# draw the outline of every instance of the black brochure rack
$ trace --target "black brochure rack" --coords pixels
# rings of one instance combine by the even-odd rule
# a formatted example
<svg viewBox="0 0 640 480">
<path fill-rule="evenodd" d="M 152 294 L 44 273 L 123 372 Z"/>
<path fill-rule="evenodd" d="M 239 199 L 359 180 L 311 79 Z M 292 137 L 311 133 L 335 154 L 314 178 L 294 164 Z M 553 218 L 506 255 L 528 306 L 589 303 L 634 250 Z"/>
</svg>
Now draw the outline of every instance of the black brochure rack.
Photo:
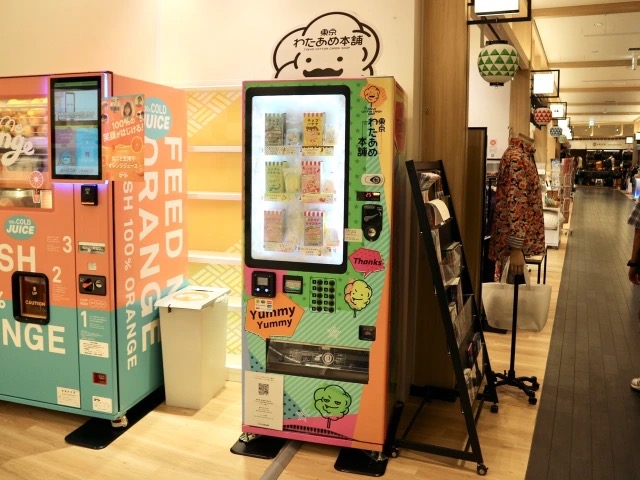
<svg viewBox="0 0 640 480">
<path fill-rule="evenodd" d="M 401 437 L 396 436 L 404 406 L 403 402 L 396 402 L 389 429 L 390 442 L 389 455 L 393 457 L 398 455 L 398 450 L 403 448 L 470 461 L 476 461 L 478 474 L 485 475 L 488 469 L 484 464 L 476 427 L 485 399 L 492 402 L 491 411 L 496 414 L 498 400 L 495 387 L 496 379 L 491 367 L 482 329 L 482 325 L 465 256 L 459 229 L 454 211 L 442 161 L 432 162 L 421 162 L 407 161 L 406 166 L 423 241 L 430 268 L 424 274 L 431 275 L 440 312 L 443 322 L 448 355 L 452 365 L 455 378 L 455 396 L 460 403 L 468 435 L 465 448 L 459 449 L 407 440 L 410 430 L 428 398 L 424 399 Z"/>
</svg>

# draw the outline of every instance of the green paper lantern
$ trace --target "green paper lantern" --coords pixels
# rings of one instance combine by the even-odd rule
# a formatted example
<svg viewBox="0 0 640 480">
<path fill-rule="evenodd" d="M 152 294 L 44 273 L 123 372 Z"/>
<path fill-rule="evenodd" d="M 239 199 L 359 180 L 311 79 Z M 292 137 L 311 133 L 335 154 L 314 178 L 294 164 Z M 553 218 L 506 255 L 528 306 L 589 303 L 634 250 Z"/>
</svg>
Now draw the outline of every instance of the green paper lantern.
<svg viewBox="0 0 640 480">
<path fill-rule="evenodd" d="M 479 72 L 482 78 L 493 86 L 502 86 L 507 82 L 512 80 L 518 69 L 519 59 L 516 49 L 505 41 L 489 41 L 480 52 L 477 63 Z"/>
</svg>

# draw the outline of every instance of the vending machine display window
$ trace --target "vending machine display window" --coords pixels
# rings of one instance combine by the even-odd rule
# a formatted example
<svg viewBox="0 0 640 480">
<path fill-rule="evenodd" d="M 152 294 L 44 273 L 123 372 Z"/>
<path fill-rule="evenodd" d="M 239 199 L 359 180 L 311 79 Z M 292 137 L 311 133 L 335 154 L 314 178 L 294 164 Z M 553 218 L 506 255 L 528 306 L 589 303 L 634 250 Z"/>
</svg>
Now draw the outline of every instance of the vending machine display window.
<svg viewBox="0 0 640 480">
<path fill-rule="evenodd" d="M 100 76 L 50 78 L 51 147 L 52 178 L 60 180 L 102 180 L 101 143 L 101 120 L 100 116 L 102 93 Z"/>
<path fill-rule="evenodd" d="M 14 317 L 17 321 L 45 325 L 49 323 L 50 318 L 48 280 L 45 274 L 18 271 L 13 273 L 12 278 L 12 291 L 13 309 Z"/>
<path fill-rule="evenodd" d="M 0 159 L 2 164 L 0 170 L 0 207 L 28 207 L 42 208 L 38 195 L 48 173 L 48 126 L 47 98 L 40 96 L 30 96 L 28 97 L 0 97 Z M 31 189 L 39 190 L 32 195 Z"/>
<path fill-rule="evenodd" d="M 338 273 L 346 272 L 347 260 L 344 233 L 347 217 L 348 187 L 350 89 L 342 84 L 313 86 L 254 87 L 246 90 L 245 113 L 246 122 L 245 143 L 245 188 L 246 195 L 245 214 L 250 221 L 246 223 L 245 261 L 248 266 L 258 268 L 279 268 L 293 270 Z"/>
</svg>

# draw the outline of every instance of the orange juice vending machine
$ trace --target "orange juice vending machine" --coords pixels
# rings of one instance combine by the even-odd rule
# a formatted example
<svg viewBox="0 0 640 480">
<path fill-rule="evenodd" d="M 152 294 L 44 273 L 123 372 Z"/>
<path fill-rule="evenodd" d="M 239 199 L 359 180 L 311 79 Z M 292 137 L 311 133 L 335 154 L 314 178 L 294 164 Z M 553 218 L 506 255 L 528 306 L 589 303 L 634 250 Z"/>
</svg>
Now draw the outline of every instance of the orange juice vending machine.
<svg viewBox="0 0 640 480">
<path fill-rule="evenodd" d="M 185 194 L 186 104 L 185 92 L 104 72 L 60 76 L 54 75 L 0 78 L 0 288 L 0 396 L 2 400 L 84 415 L 118 427 L 131 423 L 132 409 L 162 390 L 163 378 L 158 312 L 153 306 L 156 299 L 186 284 Z M 128 106 L 118 100 L 131 96 Z"/>
<path fill-rule="evenodd" d="M 281 81 L 244 83 L 244 182 L 245 242 L 243 308 L 243 440 L 258 436 L 307 441 L 378 452 L 382 452 L 389 412 L 388 408 L 391 265 L 394 167 L 403 154 L 405 94 L 392 77 L 345 80 Z"/>
</svg>

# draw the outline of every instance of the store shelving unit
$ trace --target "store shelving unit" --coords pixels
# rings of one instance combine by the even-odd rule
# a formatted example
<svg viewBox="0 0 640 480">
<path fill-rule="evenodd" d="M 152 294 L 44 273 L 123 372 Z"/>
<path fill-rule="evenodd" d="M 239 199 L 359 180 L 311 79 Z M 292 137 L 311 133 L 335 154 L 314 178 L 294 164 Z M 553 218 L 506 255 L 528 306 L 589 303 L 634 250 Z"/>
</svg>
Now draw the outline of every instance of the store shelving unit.
<svg viewBox="0 0 640 480">
<path fill-rule="evenodd" d="M 464 250 L 442 162 L 421 162 L 407 161 L 406 165 L 422 238 L 429 263 L 430 274 L 432 278 L 440 314 L 443 322 L 448 354 L 455 375 L 455 393 L 460 404 L 466 427 L 468 439 L 464 449 L 458 449 L 408 440 L 411 427 L 428 399 L 424 399 L 403 435 L 392 442 L 391 456 L 396 456 L 399 448 L 404 448 L 476 462 L 478 474 L 485 475 L 488 468 L 484 465 L 476 426 L 485 400 L 493 402 L 490 410 L 496 414 L 498 400 L 495 388 L 496 379 L 491 367 L 482 329 L 481 321 L 465 257 Z M 403 404 L 398 402 L 395 407 L 390 429 L 394 438 Z M 439 175 L 439 179 L 428 186 L 424 175 Z M 441 207 L 445 204 L 448 212 L 434 212 L 436 200 Z"/>
<path fill-rule="evenodd" d="M 188 259 L 190 263 L 195 263 L 215 265 L 241 265 L 241 255 L 233 253 L 204 250 L 188 250 Z M 193 200 L 212 201 L 223 201 L 242 202 L 242 192 L 197 191 L 188 191 L 187 195 L 189 199 Z M 242 147 L 235 145 L 196 145 L 188 147 L 187 151 L 191 153 L 242 153 Z M 230 296 L 229 301 L 229 311 L 241 312 L 241 301 L 240 297 Z"/>
</svg>

